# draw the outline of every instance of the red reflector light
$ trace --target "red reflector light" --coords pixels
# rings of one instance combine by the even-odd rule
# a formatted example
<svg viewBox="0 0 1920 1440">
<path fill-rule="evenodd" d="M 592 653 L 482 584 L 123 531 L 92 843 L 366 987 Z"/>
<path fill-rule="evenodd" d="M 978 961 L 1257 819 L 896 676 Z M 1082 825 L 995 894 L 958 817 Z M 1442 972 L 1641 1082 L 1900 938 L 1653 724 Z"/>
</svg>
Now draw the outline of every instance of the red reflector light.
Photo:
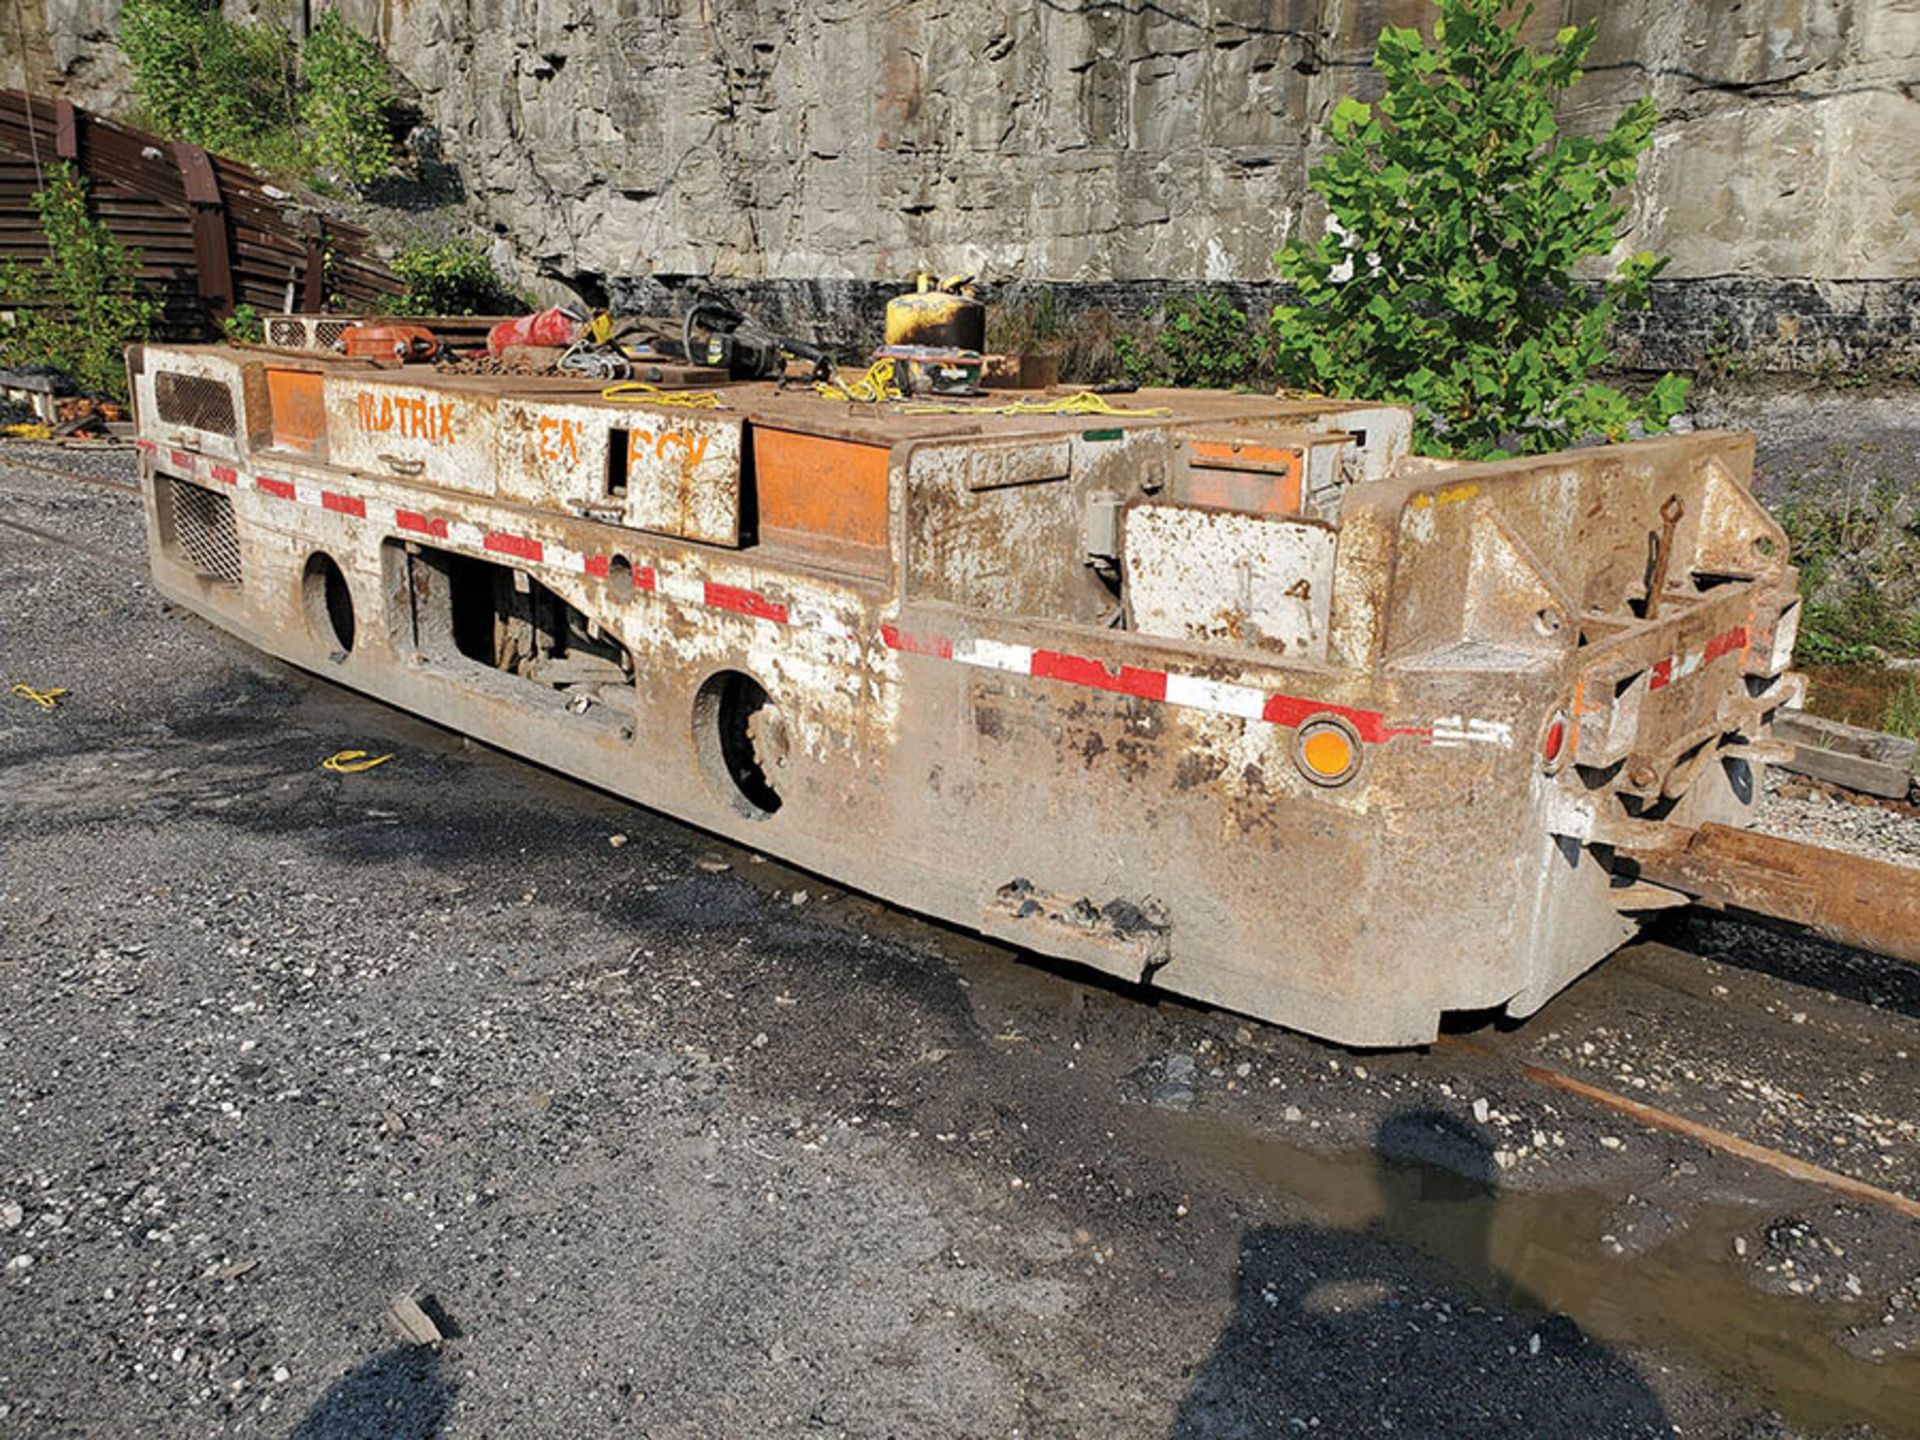
<svg viewBox="0 0 1920 1440">
<path fill-rule="evenodd" d="M 1550 769 L 1556 767 L 1563 758 L 1569 736 L 1570 726 L 1567 717 L 1563 714 L 1557 713 L 1552 717 L 1543 734 L 1541 745 L 1541 754 L 1545 766 Z"/>
</svg>

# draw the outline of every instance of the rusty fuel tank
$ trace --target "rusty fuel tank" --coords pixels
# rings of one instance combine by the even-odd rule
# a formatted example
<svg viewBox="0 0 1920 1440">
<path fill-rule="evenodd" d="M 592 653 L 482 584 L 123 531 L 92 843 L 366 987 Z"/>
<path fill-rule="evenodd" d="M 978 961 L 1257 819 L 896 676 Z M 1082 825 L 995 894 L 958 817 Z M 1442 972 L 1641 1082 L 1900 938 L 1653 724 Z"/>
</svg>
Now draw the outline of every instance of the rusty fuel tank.
<svg viewBox="0 0 1920 1440">
<path fill-rule="evenodd" d="M 896 296 L 887 303 L 885 315 L 885 344 L 889 347 L 907 346 L 979 352 L 985 351 L 986 313 L 984 304 L 971 293 L 972 276 L 955 276 L 941 281 L 928 272 L 918 275 L 915 291 Z"/>
</svg>

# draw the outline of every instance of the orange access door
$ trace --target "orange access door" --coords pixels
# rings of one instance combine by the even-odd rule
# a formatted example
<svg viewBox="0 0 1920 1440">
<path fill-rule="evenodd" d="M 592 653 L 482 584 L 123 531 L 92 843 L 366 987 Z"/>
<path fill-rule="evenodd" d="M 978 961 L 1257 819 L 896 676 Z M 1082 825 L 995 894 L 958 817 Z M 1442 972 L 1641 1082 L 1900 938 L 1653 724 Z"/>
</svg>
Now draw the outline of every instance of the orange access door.
<svg viewBox="0 0 1920 1440">
<path fill-rule="evenodd" d="M 316 372 L 269 366 L 266 373 L 271 421 L 270 442 L 276 447 L 295 451 L 323 459 L 327 452 L 327 422 L 321 375 Z"/>
<path fill-rule="evenodd" d="M 823 558 L 864 569 L 885 569 L 890 545 L 888 512 L 890 453 L 888 446 L 841 440 L 754 425 L 750 436 L 759 538 L 765 543 L 789 542 L 821 553 Z"/>
<path fill-rule="evenodd" d="M 1304 454 L 1300 448 L 1279 443 L 1240 438 L 1222 439 L 1195 437 L 1188 441 L 1191 462 L 1186 500 L 1192 503 L 1274 515 L 1296 515 L 1302 511 Z"/>
</svg>

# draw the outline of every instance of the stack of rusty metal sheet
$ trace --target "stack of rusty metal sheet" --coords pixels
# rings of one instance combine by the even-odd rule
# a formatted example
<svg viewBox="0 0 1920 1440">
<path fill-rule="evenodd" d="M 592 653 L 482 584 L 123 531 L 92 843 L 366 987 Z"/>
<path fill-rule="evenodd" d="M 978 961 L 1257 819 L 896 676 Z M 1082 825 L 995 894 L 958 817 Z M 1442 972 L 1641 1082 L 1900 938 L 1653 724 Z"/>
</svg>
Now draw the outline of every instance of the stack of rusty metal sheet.
<svg viewBox="0 0 1920 1440">
<path fill-rule="evenodd" d="M 368 231 L 324 216 L 313 203 L 275 187 L 267 177 L 233 160 L 116 123 L 59 99 L 0 89 L 0 258 L 32 265 L 46 255 L 46 241 L 31 202 L 49 168 L 62 161 L 75 165 L 90 181 L 90 208 L 122 244 L 140 252 L 142 286 L 164 305 L 163 328 L 182 339 L 207 332 L 244 303 L 265 314 L 288 308 L 290 284 L 293 307 L 314 312 L 328 305 L 362 311 L 377 310 L 404 287 L 374 256 Z M 37 295 L 0 295 L 0 305 L 32 305 Z"/>
</svg>

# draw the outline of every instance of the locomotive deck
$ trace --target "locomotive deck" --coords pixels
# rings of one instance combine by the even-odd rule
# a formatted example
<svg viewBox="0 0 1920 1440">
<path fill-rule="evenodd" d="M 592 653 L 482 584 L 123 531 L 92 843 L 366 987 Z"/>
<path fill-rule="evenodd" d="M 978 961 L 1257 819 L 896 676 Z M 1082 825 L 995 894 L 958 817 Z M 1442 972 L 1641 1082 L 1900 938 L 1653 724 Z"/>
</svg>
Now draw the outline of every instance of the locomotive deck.
<svg viewBox="0 0 1920 1440">
<path fill-rule="evenodd" d="M 1448 1009 L 1531 1011 L 1681 893 L 1619 871 L 1617 852 L 1706 821 L 1738 823 L 1756 799 L 1769 715 L 1798 696 L 1786 664 L 1796 615 L 1783 536 L 1746 491 L 1751 445 L 1736 435 L 1694 435 L 1484 466 L 1407 460 L 1404 412 L 1343 402 L 1146 391 L 1113 416 L 914 414 L 741 383 L 721 387 L 722 409 L 608 404 L 594 385 L 455 376 L 218 347 L 149 348 L 133 363 L 153 571 L 160 590 L 266 650 L 433 719 L 895 902 L 1021 945 L 1347 1042 L 1388 1045 L 1429 1039 Z"/>
</svg>

